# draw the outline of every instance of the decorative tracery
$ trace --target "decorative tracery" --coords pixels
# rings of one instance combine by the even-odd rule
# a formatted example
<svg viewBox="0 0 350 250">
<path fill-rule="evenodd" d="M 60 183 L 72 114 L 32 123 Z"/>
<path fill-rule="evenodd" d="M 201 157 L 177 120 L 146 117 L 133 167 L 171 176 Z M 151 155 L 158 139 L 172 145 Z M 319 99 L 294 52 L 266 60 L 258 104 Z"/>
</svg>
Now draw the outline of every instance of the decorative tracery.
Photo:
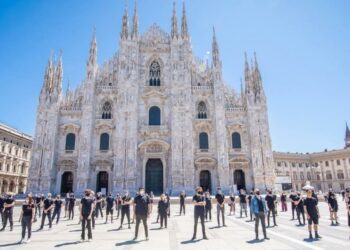
<svg viewBox="0 0 350 250">
<path fill-rule="evenodd" d="M 160 80 L 161 72 L 160 65 L 157 61 L 153 61 L 150 66 L 149 75 L 149 85 L 152 86 L 160 86 L 161 81 Z"/>
</svg>

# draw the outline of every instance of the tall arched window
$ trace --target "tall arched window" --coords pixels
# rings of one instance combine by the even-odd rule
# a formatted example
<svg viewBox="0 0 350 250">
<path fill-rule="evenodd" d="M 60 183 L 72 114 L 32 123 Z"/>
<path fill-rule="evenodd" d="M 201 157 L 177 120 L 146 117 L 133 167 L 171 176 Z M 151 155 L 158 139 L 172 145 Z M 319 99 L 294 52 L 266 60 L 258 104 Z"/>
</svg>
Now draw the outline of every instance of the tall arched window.
<svg viewBox="0 0 350 250">
<path fill-rule="evenodd" d="M 150 66 L 149 75 L 149 86 L 160 86 L 160 78 L 161 74 L 160 65 L 157 61 L 153 61 Z"/>
<path fill-rule="evenodd" d="M 199 135 L 199 148 L 202 150 L 208 150 L 209 148 L 208 134 L 204 132 L 201 132 Z"/>
<path fill-rule="evenodd" d="M 239 133 L 235 132 L 233 133 L 232 134 L 232 148 L 235 149 L 241 149 L 241 137 Z"/>
<path fill-rule="evenodd" d="M 149 125 L 159 125 L 157 126 L 161 125 L 161 113 L 160 108 L 156 106 L 152 106 L 149 110 Z"/>
<path fill-rule="evenodd" d="M 109 150 L 109 134 L 107 133 L 102 133 L 100 137 L 100 149 L 101 151 L 105 151 Z"/>
<path fill-rule="evenodd" d="M 200 103 L 199 101 L 198 108 L 198 116 L 197 114 L 198 119 L 207 119 L 207 109 L 206 105 L 202 100 Z"/>
<path fill-rule="evenodd" d="M 76 137 L 75 134 L 71 133 L 69 133 L 68 135 L 67 133 L 66 139 L 65 150 L 69 151 L 73 151 L 75 148 L 75 141 Z"/>
<path fill-rule="evenodd" d="M 110 102 L 108 101 L 107 101 L 103 104 L 102 109 L 102 119 L 111 119 L 112 115 L 112 106 Z"/>
</svg>

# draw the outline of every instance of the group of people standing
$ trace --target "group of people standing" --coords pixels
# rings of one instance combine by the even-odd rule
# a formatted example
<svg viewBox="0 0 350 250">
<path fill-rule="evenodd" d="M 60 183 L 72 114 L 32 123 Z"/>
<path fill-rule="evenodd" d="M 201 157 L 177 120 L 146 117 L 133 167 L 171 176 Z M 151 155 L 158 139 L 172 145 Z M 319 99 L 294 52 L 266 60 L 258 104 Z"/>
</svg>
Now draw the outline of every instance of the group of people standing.
<svg viewBox="0 0 350 250">
<path fill-rule="evenodd" d="M 127 191 L 115 197 L 110 193 L 104 198 L 100 192 L 96 194 L 90 189 L 85 190 L 84 196 L 79 203 L 79 222 L 82 228 L 81 240 L 85 241 L 87 232 L 87 240 L 92 241 L 92 231 L 95 227 L 95 219 L 104 216 L 103 211 L 105 207 L 105 224 L 108 223 L 108 216 L 113 224 L 113 210 L 117 211 L 117 218 L 121 218 L 118 230 L 122 230 L 125 217 L 126 217 L 129 230 L 131 223 L 136 222 L 134 240 L 138 238 L 139 227 L 142 221 L 147 241 L 149 238 L 147 221 L 152 211 L 154 200 L 154 194 L 147 195 L 144 188 L 140 188 L 133 199 Z M 49 192 L 46 196 L 28 194 L 23 204 L 19 220 L 22 226 L 21 242 L 30 242 L 33 223 L 37 221 L 37 217 L 41 218 L 41 224 L 38 231 L 43 229 L 47 217 L 50 230 L 54 220 L 59 223 L 61 212 L 64 206 L 66 216 L 70 220 L 74 220 L 74 209 L 77 203 L 74 193 L 67 193 L 64 203 L 59 194 L 53 198 Z M 237 198 L 233 193 L 228 197 L 229 215 L 235 215 L 237 202 L 240 207 L 240 216 L 248 217 L 247 207 L 249 207 L 250 221 L 255 221 L 255 232 L 256 240 L 259 240 L 259 223 L 261 225 L 265 241 L 269 239 L 266 232 L 266 221 L 269 228 L 271 216 L 274 226 L 278 226 L 276 221 L 278 201 L 276 195 L 269 189 L 264 197 L 260 194 L 260 190 L 256 189 L 247 195 L 245 190 L 241 190 Z M 291 200 L 292 220 L 298 219 L 299 225 L 305 225 L 307 220 L 310 239 L 320 239 L 318 228 L 320 213 L 318 206 L 318 199 L 312 189 L 306 189 L 306 198 L 299 192 L 291 192 L 289 197 L 283 192 L 280 197 L 282 213 L 288 211 L 287 198 Z M 203 192 L 202 187 L 197 187 L 195 194 L 191 199 L 194 206 L 194 228 L 192 240 L 197 239 L 197 226 L 200 221 L 203 239 L 208 240 L 205 228 L 205 220 L 212 220 L 212 198 L 209 192 Z M 3 226 L 0 231 L 4 231 L 9 221 L 10 231 L 13 231 L 13 210 L 16 202 L 12 194 L 8 194 L 6 197 L 0 196 L 0 209 Z M 157 206 L 157 224 L 160 218 L 160 228 L 167 228 L 170 215 L 170 196 L 166 194 L 161 194 Z M 226 197 L 219 187 L 215 195 L 218 227 L 226 227 L 225 218 Z M 329 206 L 331 225 L 338 225 L 338 204 L 335 193 L 331 191 L 324 197 Z M 186 194 L 183 190 L 179 196 L 180 210 L 180 216 L 186 214 Z M 346 189 L 344 198 L 348 214 L 348 223 L 350 227 L 350 189 Z M 131 217 L 131 205 L 134 211 Z M 26 232 L 28 238 L 25 240 Z"/>
</svg>

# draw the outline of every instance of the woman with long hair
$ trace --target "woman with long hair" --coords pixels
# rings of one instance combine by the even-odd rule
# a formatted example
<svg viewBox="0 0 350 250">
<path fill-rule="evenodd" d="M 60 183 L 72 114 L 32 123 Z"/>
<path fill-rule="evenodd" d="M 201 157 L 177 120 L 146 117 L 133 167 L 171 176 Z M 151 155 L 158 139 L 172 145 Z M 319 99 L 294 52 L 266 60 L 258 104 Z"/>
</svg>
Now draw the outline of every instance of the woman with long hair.
<svg viewBox="0 0 350 250">
<path fill-rule="evenodd" d="M 32 224 L 34 220 L 35 210 L 35 208 L 32 196 L 31 194 L 28 194 L 24 203 L 22 206 L 22 210 L 21 212 L 20 219 L 22 227 L 22 237 L 20 241 L 20 243 L 26 242 L 24 243 L 29 243 L 31 239 L 31 230 Z M 27 234 L 28 236 L 26 241 L 24 241 L 26 233 L 26 229 L 27 230 Z"/>
</svg>

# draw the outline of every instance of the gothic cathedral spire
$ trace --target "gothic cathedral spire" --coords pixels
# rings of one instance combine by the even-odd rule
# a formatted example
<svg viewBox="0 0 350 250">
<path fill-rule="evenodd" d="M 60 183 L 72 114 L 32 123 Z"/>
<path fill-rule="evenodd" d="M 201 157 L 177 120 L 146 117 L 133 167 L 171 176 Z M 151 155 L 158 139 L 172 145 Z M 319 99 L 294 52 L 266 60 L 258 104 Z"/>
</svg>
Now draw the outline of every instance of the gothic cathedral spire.
<svg viewBox="0 0 350 250">
<path fill-rule="evenodd" d="M 346 124 L 345 139 L 345 148 L 350 148 L 350 132 L 347 122 Z"/>
<path fill-rule="evenodd" d="M 213 26 L 213 33 L 212 50 L 212 63 L 214 67 L 216 67 L 221 66 L 219 50 L 218 44 L 216 38 L 215 28 Z"/>
<path fill-rule="evenodd" d="M 182 20 L 181 31 L 181 35 L 182 39 L 188 39 L 188 29 L 187 20 L 185 6 L 185 2 L 183 2 L 183 7 Z"/>
<path fill-rule="evenodd" d="M 131 37 L 132 39 L 136 39 L 137 38 L 139 33 L 138 28 L 139 23 L 138 21 L 138 17 L 137 4 L 135 0 L 134 12 L 133 19 L 133 24 Z"/>
<path fill-rule="evenodd" d="M 173 13 L 171 23 L 171 35 L 172 39 L 177 38 L 178 38 L 178 28 L 177 23 L 176 8 L 176 4 L 174 0 L 173 5 Z"/>
<path fill-rule="evenodd" d="M 94 28 L 92 39 L 89 52 L 89 58 L 87 62 L 87 71 L 88 79 L 91 79 L 94 75 L 96 71 L 97 61 L 97 48 L 96 33 L 96 29 Z"/>
<path fill-rule="evenodd" d="M 121 38 L 123 39 L 127 39 L 128 37 L 128 12 L 127 5 L 125 5 L 124 15 L 123 16 L 122 21 L 122 25 Z"/>
</svg>

